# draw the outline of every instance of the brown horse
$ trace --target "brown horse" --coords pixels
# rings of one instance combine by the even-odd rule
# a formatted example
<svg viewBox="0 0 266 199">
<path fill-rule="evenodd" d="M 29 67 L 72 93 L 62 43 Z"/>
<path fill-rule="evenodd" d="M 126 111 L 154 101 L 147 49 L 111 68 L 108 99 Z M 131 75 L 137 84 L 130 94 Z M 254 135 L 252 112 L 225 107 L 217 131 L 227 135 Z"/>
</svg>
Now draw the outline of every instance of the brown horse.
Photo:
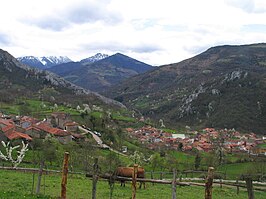
<svg viewBox="0 0 266 199">
<path fill-rule="evenodd" d="M 132 175 L 134 171 L 134 168 L 132 167 L 118 167 L 116 171 L 116 175 L 118 176 L 132 178 Z M 145 173 L 144 168 L 140 167 L 138 167 L 137 176 L 137 178 L 145 178 Z M 125 186 L 125 180 L 121 180 L 121 186 Z M 141 182 L 140 183 L 139 189 L 140 188 L 142 187 L 142 183 L 143 183 L 144 187 L 145 190 L 145 182 Z"/>
</svg>

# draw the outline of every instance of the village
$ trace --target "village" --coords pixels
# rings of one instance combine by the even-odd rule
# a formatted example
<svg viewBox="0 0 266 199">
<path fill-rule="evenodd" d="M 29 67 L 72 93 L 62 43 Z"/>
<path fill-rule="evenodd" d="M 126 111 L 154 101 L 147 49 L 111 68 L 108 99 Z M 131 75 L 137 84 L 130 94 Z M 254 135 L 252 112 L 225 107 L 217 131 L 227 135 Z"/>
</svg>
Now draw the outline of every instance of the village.
<svg viewBox="0 0 266 199">
<path fill-rule="evenodd" d="M 221 149 L 231 153 L 236 153 L 240 152 L 247 153 L 254 155 L 266 155 L 266 147 L 259 147 L 260 144 L 264 144 L 266 140 L 266 137 L 260 136 L 253 133 L 243 134 L 233 129 L 227 129 L 217 130 L 213 128 L 206 128 L 199 132 L 190 130 L 183 134 L 178 134 L 166 132 L 160 129 L 155 128 L 150 126 L 146 126 L 139 129 L 126 128 L 128 133 L 132 138 L 137 138 L 141 143 L 146 145 L 149 149 L 153 149 L 164 148 L 175 150 L 181 150 L 186 152 L 194 150 L 200 151 L 209 152 L 218 148 L 219 147 Z"/>
<path fill-rule="evenodd" d="M 225 129 L 217 130 L 213 128 L 206 128 L 201 131 L 196 131 L 188 130 L 183 134 L 170 133 L 154 127 L 149 126 L 145 126 L 139 129 L 125 128 L 130 137 L 136 139 L 148 148 L 153 150 L 163 148 L 188 152 L 194 150 L 202 152 L 209 152 L 218 148 L 219 148 L 230 153 L 240 153 L 238 152 L 248 153 L 252 155 L 266 155 L 266 147 L 259 147 L 266 142 L 266 137 L 257 135 L 254 133 L 248 133 L 244 134 L 232 129 Z M 66 144 L 72 141 L 83 141 L 87 139 L 86 136 L 79 131 L 79 124 L 71 120 L 68 114 L 61 112 L 54 112 L 41 121 L 29 116 L 13 116 L 0 114 L 0 141 L 11 141 L 21 139 L 27 141 L 31 141 L 35 138 L 42 139 L 49 137 L 55 137 L 61 144 Z"/>
<path fill-rule="evenodd" d="M 78 128 L 79 124 L 71 120 L 68 114 L 59 112 L 57 113 L 53 113 L 45 119 L 41 121 L 32 117 L 26 116 L 13 116 L 1 114 L 0 117 L 0 141 L 11 141 L 21 139 L 27 141 L 31 141 L 35 138 L 41 139 L 45 139 L 47 137 L 55 137 L 60 143 L 65 144 L 69 143 L 73 140 L 76 141 L 85 140 L 86 137 L 78 132 Z"/>
</svg>

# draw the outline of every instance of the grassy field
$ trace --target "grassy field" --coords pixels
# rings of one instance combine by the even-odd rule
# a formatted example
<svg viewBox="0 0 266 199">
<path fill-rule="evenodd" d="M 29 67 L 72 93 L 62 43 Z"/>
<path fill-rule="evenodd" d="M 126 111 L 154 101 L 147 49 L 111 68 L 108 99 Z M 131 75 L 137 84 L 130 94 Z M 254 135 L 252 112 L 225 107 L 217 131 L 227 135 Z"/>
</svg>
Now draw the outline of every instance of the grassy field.
<svg viewBox="0 0 266 199">
<path fill-rule="evenodd" d="M 258 147 L 262 148 L 266 148 L 266 143 L 262 144 L 259 144 Z"/>
<path fill-rule="evenodd" d="M 244 163 L 240 163 L 228 164 L 219 166 L 217 170 L 220 171 L 225 172 L 229 179 L 234 179 L 238 178 L 241 174 L 246 174 L 250 169 L 255 167 L 258 163 L 251 162 L 248 162 Z"/>
<path fill-rule="evenodd" d="M 61 184 L 61 175 L 43 175 L 42 179 L 41 194 L 40 196 L 32 195 L 35 191 L 35 187 L 37 179 L 37 174 L 34 175 L 30 173 L 24 173 L 12 171 L 8 171 L 0 170 L 0 198 L 10 198 L 14 199 L 29 198 L 56 198 L 60 196 Z M 91 197 L 92 181 L 83 175 L 73 174 L 68 175 L 67 194 L 67 198 L 72 199 L 78 199 L 89 198 Z M 146 190 L 137 189 L 137 198 L 144 199 L 153 199 L 158 198 L 167 199 L 171 198 L 171 185 L 153 185 L 148 182 Z M 236 189 L 215 187 L 213 190 L 213 198 L 218 199 L 228 199 L 232 198 L 237 199 L 247 198 L 247 193 L 245 190 L 241 190 L 239 195 L 236 194 Z M 187 199 L 200 198 L 204 198 L 204 187 L 194 187 L 177 187 L 177 197 Z M 120 187 L 119 183 L 114 184 L 113 199 L 131 199 L 131 186 L 128 182 L 125 187 Z M 107 181 L 100 180 L 97 184 L 97 198 L 104 199 L 110 198 L 110 189 Z M 256 199 L 261 199 L 266 197 L 266 193 L 259 192 L 255 192 Z M 33 178 L 34 180 L 34 187 L 33 184 Z"/>
<path fill-rule="evenodd" d="M 16 115 L 24 113 L 22 112 L 29 113 L 30 113 L 30 115 L 38 116 L 39 115 L 44 115 L 52 113 L 54 111 L 70 113 L 72 115 L 80 115 L 80 114 L 77 110 L 65 107 L 66 106 L 58 105 L 56 109 L 54 108 L 54 104 L 52 104 L 48 102 L 43 102 L 39 100 L 29 99 L 25 100 L 20 100 L 22 101 L 15 103 L 17 104 L 6 104 L 2 103 L 1 106 L 1 110 L 4 110 L 6 114 L 14 114 Z"/>
</svg>

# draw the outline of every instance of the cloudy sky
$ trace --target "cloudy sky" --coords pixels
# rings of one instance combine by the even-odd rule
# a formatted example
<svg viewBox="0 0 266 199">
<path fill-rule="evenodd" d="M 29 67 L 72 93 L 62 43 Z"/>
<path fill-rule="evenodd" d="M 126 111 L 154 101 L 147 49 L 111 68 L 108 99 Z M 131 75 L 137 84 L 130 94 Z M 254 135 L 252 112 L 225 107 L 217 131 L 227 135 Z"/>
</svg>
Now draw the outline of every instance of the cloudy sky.
<svg viewBox="0 0 266 199">
<path fill-rule="evenodd" d="M 1 0 L 0 24 L 0 48 L 7 51 L 16 57 L 28 55 L 38 56 L 61 55 L 67 56 L 75 61 L 94 55 L 98 52 L 112 54 L 119 52 L 153 65 L 160 65 L 178 62 L 202 52 L 212 46 L 228 44 L 245 44 L 266 42 L 266 0 L 260 0 L 7 0 Z"/>
</svg>

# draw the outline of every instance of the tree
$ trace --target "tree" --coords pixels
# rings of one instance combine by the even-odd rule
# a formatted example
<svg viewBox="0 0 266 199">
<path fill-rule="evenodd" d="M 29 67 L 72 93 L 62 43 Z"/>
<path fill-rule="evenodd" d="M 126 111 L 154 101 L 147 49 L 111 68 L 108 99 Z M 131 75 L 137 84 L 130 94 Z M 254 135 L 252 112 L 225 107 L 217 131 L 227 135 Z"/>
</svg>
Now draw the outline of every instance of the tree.
<svg viewBox="0 0 266 199">
<path fill-rule="evenodd" d="M 130 160 L 131 158 L 132 163 L 136 164 L 140 165 L 139 166 L 143 164 L 145 160 L 144 154 L 138 151 L 134 151 L 134 154 L 129 156 Z"/>
<path fill-rule="evenodd" d="M 182 151 L 183 147 L 183 143 L 181 141 L 178 145 L 178 150 L 181 151 Z"/>
<path fill-rule="evenodd" d="M 25 105 L 20 105 L 18 109 L 19 109 L 20 116 L 21 115 L 30 115 L 32 111 L 31 110 L 27 103 L 23 104 Z"/>
<path fill-rule="evenodd" d="M 122 164 L 120 158 L 119 160 L 119 155 L 115 153 L 111 152 L 107 155 L 106 160 L 107 164 L 109 167 L 108 171 L 109 170 L 110 171 L 114 171 L 118 166 L 122 166 L 120 165 Z"/>
<path fill-rule="evenodd" d="M 6 145 L 6 143 L 2 141 L 2 144 L 5 149 L 6 153 L 6 155 L 4 154 L 0 151 L 0 159 L 5 159 L 3 160 L 9 161 L 11 162 L 14 168 L 16 168 L 22 161 L 25 156 L 25 154 L 28 150 L 28 144 L 24 145 L 26 144 L 22 141 L 22 146 L 20 151 L 16 151 L 18 154 L 16 159 L 13 159 L 12 154 L 12 152 L 16 149 L 20 147 L 20 145 L 13 147 L 9 144 L 11 143 L 9 141 Z"/>
<path fill-rule="evenodd" d="M 216 154 L 215 156 L 214 152 L 210 152 L 209 154 L 208 152 L 205 158 L 205 161 L 208 167 L 216 167 L 217 163 Z"/>
<path fill-rule="evenodd" d="M 92 125 L 92 129 L 94 130 L 96 126 L 96 117 L 92 115 L 90 117 L 90 121 Z"/>
<path fill-rule="evenodd" d="M 34 139 L 31 144 L 34 152 L 34 158 L 36 163 L 40 163 L 44 161 L 49 161 L 51 166 L 52 164 L 52 162 L 58 160 L 57 151 L 58 151 L 56 148 L 56 142 L 58 141 L 54 141 L 51 139 L 47 140 L 39 139 Z"/>
<path fill-rule="evenodd" d="M 200 166 L 201 160 L 200 154 L 198 152 L 195 157 L 195 169 L 198 170 Z"/>
<path fill-rule="evenodd" d="M 214 143 L 214 148 L 215 154 L 217 161 L 218 165 L 220 165 L 224 163 L 225 158 L 225 154 L 223 146 L 224 144 L 224 140 L 223 138 L 219 138 L 215 140 Z"/>
<path fill-rule="evenodd" d="M 151 156 L 151 161 L 150 159 L 151 163 L 151 166 L 153 171 L 155 171 L 156 168 L 162 165 L 163 161 L 163 160 L 160 155 L 159 153 L 156 153 Z"/>
<path fill-rule="evenodd" d="M 168 153 L 165 158 L 165 166 L 164 164 L 165 168 L 167 168 L 171 173 L 173 170 L 174 169 L 178 169 L 178 161 L 176 157 L 175 158 L 174 153 Z"/>
</svg>

